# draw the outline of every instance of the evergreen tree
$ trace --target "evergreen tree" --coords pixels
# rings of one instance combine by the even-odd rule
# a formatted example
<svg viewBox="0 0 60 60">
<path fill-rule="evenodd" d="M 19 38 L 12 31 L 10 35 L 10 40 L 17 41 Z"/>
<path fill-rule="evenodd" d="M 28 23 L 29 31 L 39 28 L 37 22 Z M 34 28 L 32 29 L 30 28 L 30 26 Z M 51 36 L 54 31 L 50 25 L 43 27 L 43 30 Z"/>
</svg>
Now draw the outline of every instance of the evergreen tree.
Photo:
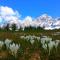
<svg viewBox="0 0 60 60">
<path fill-rule="evenodd" d="M 12 31 L 15 31 L 16 29 L 16 24 L 12 24 Z"/>
<path fill-rule="evenodd" d="M 9 25 L 8 23 L 4 29 L 8 31 L 9 29 Z"/>
</svg>

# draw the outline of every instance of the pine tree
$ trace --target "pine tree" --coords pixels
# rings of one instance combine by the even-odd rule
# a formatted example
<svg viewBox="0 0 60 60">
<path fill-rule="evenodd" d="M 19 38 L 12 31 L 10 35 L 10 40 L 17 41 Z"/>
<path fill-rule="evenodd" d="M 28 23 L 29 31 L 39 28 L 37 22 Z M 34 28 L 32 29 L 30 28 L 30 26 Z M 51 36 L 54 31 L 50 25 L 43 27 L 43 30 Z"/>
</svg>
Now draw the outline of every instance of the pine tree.
<svg viewBox="0 0 60 60">
<path fill-rule="evenodd" d="M 9 25 L 8 23 L 4 29 L 8 31 L 9 29 Z"/>
<path fill-rule="evenodd" d="M 15 31 L 16 29 L 16 24 L 12 24 L 12 31 Z"/>
</svg>

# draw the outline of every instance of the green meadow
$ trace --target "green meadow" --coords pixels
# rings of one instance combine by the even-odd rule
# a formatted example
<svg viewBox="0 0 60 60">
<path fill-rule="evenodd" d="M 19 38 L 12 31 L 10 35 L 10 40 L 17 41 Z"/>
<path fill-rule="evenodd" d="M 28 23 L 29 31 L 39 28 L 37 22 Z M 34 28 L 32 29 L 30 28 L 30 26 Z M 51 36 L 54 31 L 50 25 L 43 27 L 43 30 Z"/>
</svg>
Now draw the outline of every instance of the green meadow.
<svg viewBox="0 0 60 60">
<path fill-rule="evenodd" d="M 55 43 L 51 43 L 50 42 L 49 38 L 47 42 L 47 39 L 44 44 L 41 43 L 42 39 L 41 41 L 39 37 L 46 36 L 53 39 L 50 41 L 53 42 L 59 40 L 60 40 L 60 32 L 59 34 L 60 30 L 60 29 L 50 30 L 45 30 L 41 28 L 36 28 L 38 29 L 34 28 L 25 28 L 24 30 L 20 29 L 17 31 L 16 32 L 13 28 L 13 30 L 1 29 L 0 30 L 0 43 L 1 41 L 0 46 L 0 60 L 60 60 L 60 41 L 59 44 L 57 43 L 56 42 L 57 46 L 53 44 Z M 29 39 L 26 38 L 25 40 L 25 37 L 29 37 Z M 32 38 L 32 36 L 35 36 L 35 38 Z M 5 41 L 9 41 L 7 42 L 5 44 Z M 51 45 L 51 48 L 49 44 L 49 42 Z M 44 47 L 41 46 L 45 45 L 44 46 Z M 22 35 L 22 39 L 21 37 Z M 8 47 L 7 45 L 8 43 Z M 37 37 L 39 38 L 36 38 Z"/>
</svg>

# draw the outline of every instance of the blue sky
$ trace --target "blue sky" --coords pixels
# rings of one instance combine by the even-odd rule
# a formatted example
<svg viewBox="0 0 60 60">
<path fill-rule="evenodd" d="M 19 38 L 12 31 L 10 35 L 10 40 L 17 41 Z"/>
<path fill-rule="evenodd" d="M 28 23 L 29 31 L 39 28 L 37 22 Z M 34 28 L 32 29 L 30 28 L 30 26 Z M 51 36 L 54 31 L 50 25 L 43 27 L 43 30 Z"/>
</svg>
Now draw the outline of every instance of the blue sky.
<svg viewBox="0 0 60 60">
<path fill-rule="evenodd" d="M 29 16 L 36 17 L 41 15 L 45 13 L 52 16 L 52 17 L 56 17 L 60 16 L 60 0 L 0 0 L 0 6 L 7 6 L 12 8 L 13 9 L 18 11 L 22 16 L 22 17 Z"/>
</svg>

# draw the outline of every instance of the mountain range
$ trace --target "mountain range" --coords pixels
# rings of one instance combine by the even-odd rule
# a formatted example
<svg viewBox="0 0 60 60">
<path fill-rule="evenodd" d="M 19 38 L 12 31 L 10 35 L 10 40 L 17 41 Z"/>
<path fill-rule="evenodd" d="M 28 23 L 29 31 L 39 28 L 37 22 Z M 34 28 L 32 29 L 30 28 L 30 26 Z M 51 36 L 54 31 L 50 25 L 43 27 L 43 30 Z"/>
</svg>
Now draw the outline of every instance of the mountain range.
<svg viewBox="0 0 60 60">
<path fill-rule="evenodd" d="M 20 19 L 20 15 L 16 10 L 15 12 L 12 8 L 6 7 L 1 6 L 0 9 L 0 27 L 2 28 L 8 24 L 11 26 L 12 24 L 16 24 L 16 25 L 18 28 L 18 30 L 21 26 L 23 28 L 31 26 L 33 27 L 37 27 L 36 28 L 40 26 L 41 27 L 45 27 L 43 28 L 47 30 L 52 29 L 50 30 L 55 29 L 59 29 L 60 27 L 60 17 L 54 18 L 48 15 L 49 14 L 44 14 L 38 17 L 34 18 L 33 18 L 30 16 L 25 17 L 24 19 Z"/>
</svg>

